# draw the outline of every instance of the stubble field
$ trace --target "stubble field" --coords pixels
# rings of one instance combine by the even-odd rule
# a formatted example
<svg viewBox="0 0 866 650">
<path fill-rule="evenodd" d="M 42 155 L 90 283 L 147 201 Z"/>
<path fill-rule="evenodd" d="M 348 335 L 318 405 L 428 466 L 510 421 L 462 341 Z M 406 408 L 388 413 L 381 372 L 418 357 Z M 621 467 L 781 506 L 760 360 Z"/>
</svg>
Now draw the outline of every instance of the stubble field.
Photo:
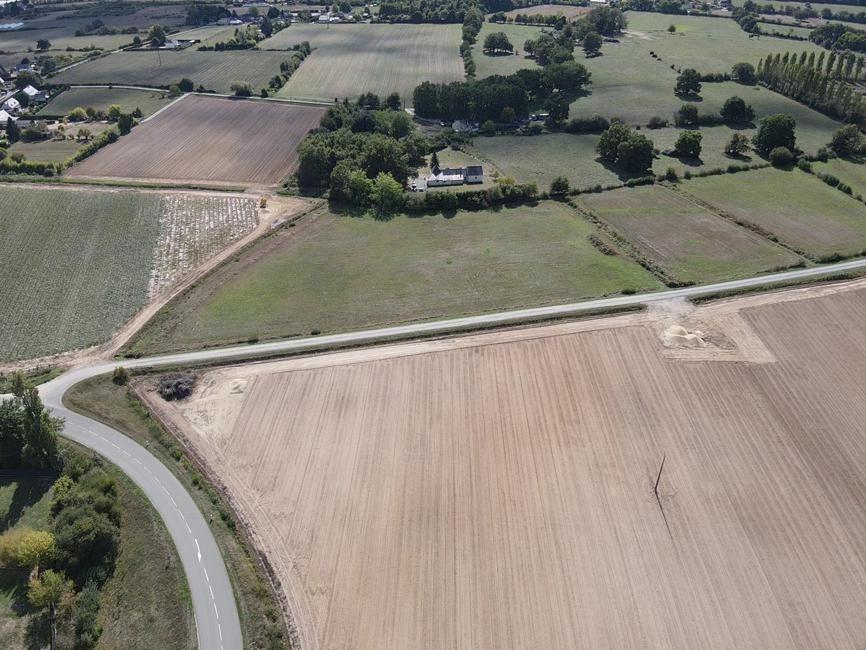
<svg viewBox="0 0 866 650">
<path fill-rule="evenodd" d="M 91 87 L 87 88 L 78 87 L 66 90 L 55 97 L 39 111 L 39 115 L 64 116 L 78 107 L 86 108 L 91 107 L 98 111 L 107 111 L 112 104 L 120 105 L 123 112 L 132 112 L 138 107 L 145 117 L 155 112 L 169 103 L 172 99 L 168 97 L 166 92 L 159 92 L 126 88 Z"/>
<path fill-rule="evenodd" d="M 372 92 L 384 97 L 393 92 L 399 93 L 405 103 L 411 105 L 413 89 L 423 81 L 442 82 L 459 81 L 464 77 L 462 60 L 459 53 L 460 25 L 393 25 L 379 24 L 335 25 L 299 24 L 283 30 L 258 45 L 261 49 L 288 48 L 303 41 L 309 41 L 314 50 L 279 92 L 278 97 L 332 101 L 336 98 L 355 98 L 366 92 Z"/>
<path fill-rule="evenodd" d="M 297 160 L 297 146 L 310 129 L 317 125 L 325 109 L 317 107 L 195 96 L 189 95 L 153 119 L 135 128 L 131 134 L 101 150 L 70 170 L 69 175 L 79 177 L 155 179 L 167 181 L 242 184 L 261 187 L 274 185 L 292 172 Z"/>
<path fill-rule="evenodd" d="M 866 288 L 862 281 L 848 290 L 832 287 L 760 296 L 667 315 L 639 315 L 364 350 L 209 371 L 200 380 L 196 395 L 182 403 L 151 400 L 187 437 L 228 488 L 276 570 L 305 647 L 323 648 L 638 648 L 856 648 L 866 636 L 866 555 L 862 504 L 866 496 L 866 451 L 861 424 L 866 416 L 866 329 Z M 703 330 L 707 347 L 689 350 L 664 347 L 658 334 L 672 322 Z M 663 457 L 665 462 L 656 499 L 652 489 Z"/>
</svg>

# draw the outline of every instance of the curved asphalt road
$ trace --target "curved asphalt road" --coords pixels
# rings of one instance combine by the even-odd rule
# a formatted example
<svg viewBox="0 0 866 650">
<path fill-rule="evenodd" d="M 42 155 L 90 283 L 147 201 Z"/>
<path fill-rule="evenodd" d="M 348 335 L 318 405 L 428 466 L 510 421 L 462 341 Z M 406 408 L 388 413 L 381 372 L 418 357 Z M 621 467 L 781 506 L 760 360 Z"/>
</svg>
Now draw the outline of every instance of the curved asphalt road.
<svg viewBox="0 0 866 650">
<path fill-rule="evenodd" d="M 69 387 L 85 379 L 109 372 L 119 365 L 132 368 L 184 365 L 301 351 L 324 350 L 338 345 L 371 343 L 426 334 L 438 334 L 544 318 L 568 316 L 605 309 L 643 305 L 665 300 L 688 298 L 747 288 L 835 274 L 866 268 L 866 260 L 862 259 L 830 265 L 789 271 L 729 282 L 670 290 L 649 294 L 600 299 L 562 305 L 520 310 L 340 334 L 166 355 L 156 357 L 110 362 L 74 369 L 39 387 L 45 405 L 67 421 L 63 435 L 100 453 L 121 468 L 144 491 L 164 520 L 177 548 L 188 579 L 195 615 L 200 649 L 236 650 L 242 648 L 242 638 L 237 610 L 225 565 L 206 521 L 185 489 L 167 468 L 143 447 L 112 428 L 68 410 L 62 404 L 63 395 Z"/>
</svg>

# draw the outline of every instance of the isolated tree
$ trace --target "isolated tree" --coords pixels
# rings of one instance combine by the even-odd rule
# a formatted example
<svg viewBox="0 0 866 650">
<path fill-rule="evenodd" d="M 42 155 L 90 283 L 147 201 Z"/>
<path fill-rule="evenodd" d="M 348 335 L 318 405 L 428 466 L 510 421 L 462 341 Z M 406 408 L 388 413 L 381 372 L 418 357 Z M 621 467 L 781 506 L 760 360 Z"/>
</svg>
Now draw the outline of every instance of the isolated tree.
<svg viewBox="0 0 866 650">
<path fill-rule="evenodd" d="M 194 89 L 194 83 L 191 79 L 187 78 L 182 78 L 177 85 L 180 90 L 185 93 L 192 92 Z"/>
<path fill-rule="evenodd" d="M 593 57 L 599 54 L 603 43 L 603 39 L 597 32 L 589 32 L 584 36 L 582 46 L 587 57 Z"/>
<path fill-rule="evenodd" d="M 725 123 L 730 124 L 746 124 L 752 122 L 755 116 L 754 109 L 741 98 L 737 96 L 732 96 L 725 101 L 721 110 L 720 114 Z"/>
<path fill-rule="evenodd" d="M 680 157 L 700 159 L 701 149 L 702 134 L 697 131 L 691 131 L 687 130 L 681 132 L 674 146 L 675 154 Z"/>
<path fill-rule="evenodd" d="M 852 124 L 841 127 L 835 131 L 830 142 L 830 146 L 837 155 L 844 156 L 860 152 L 863 146 L 863 140 L 862 135 L 858 126 Z"/>
<path fill-rule="evenodd" d="M 440 169 L 440 165 L 438 155 L 436 151 L 434 151 L 431 156 L 430 162 L 430 166 L 433 171 Z"/>
<path fill-rule="evenodd" d="M 118 119 L 118 130 L 121 136 L 130 133 L 135 123 L 132 114 L 125 113 L 120 115 Z"/>
<path fill-rule="evenodd" d="M 751 63 L 742 62 L 734 65 L 732 68 L 731 76 L 732 80 L 745 85 L 755 85 L 758 81 L 755 68 Z"/>
<path fill-rule="evenodd" d="M 684 103 L 680 108 L 675 116 L 675 124 L 678 126 L 690 126 L 698 124 L 699 118 L 699 112 L 696 105 L 689 103 Z"/>
<path fill-rule="evenodd" d="M 77 131 L 76 135 L 76 139 L 82 141 L 89 141 L 92 135 L 90 129 L 82 127 Z"/>
<path fill-rule="evenodd" d="M 246 82 L 233 82 L 230 87 L 231 90 L 236 97 L 248 97 L 252 96 L 252 90 L 250 84 Z"/>
<path fill-rule="evenodd" d="M 14 143 L 19 141 L 21 137 L 21 131 L 18 125 L 16 120 L 11 118 L 7 120 L 6 127 L 6 137 L 10 144 L 14 144 Z"/>
<path fill-rule="evenodd" d="M 43 561 L 50 556 L 55 547 L 55 541 L 51 532 L 28 529 L 17 529 L 6 532 L 0 538 L 0 567 L 14 567 L 28 569 L 38 568 Z"/>
<path fill-rule="evenodd" d="M 46 39 L 38 39 L 36 46 L 37 51 L 44 51 L 50 49 L 51 45 L 50 41 Z"/>
<path fill-rule="evenodd" d="M 116 122 L 119 118 L 122 113 L 121 105 L 113 104 L 108 107 L 107 116 L 110 121 Z"/>
<path fill-rule="evenodd" d="M 788 167 L 793 163 L 794 157 L 790 149 L 784 146 L 780 146 L 772 149 L 770 152 L 768 157 L 771 163 L 775 167 Z"/>
<path fill-rule="evenodd" d="M 676 25 L 674 24 L 670 24 L 667 29 L 668 32 L 671 33 L 675 33 L 676 31 Z"/>
<path fill-rule="evenodd" d="M 627 139 L 619 144 L 617 150 L 617 164 L 625 170 L 634 173 L 641 173 L 646 171 L 651 167 L 654 154 L 654 147 L 652 141 L 643 135 L 633 134 Z"/>
<path fill-rule="evenodd" d="M 112 382 L 116 385 L 120 386 L 124 386 L 128 384 L 129 378 L 129 374 L 125 367 L 119 366 L 114 369 L 112 376 Z"/>
<path fill-rule="evenodd" d="M 675 93 L 679 96 L 699 95 L 702 87 L 700 79 L 700 74 L 694 69 L 689 68 L 682 71 L 677 78 L 675 88 Z"/>
<path fill-rule="evenodd" d="M 734 133 L 731 138 L 725 146 L 724 153 L 733 157 L 738 157 L 743 155 L 749 148 L 749 138 L 743 134 L 738 133 Z"/>
<path fill-rule="evenodd" d="M 166 39 L 166 34 L 165 30 L 162 26 L 157 24 L 150 27 L 148 34 L 148 39 L 151 43 L 152 46 L 161 47 L 165 45 Z"/>
<path fill-rule="evenodd" d="M 73 583 L 61 572 L 57 572 L 50 569 L 30 578 L 27 597 L 29 602 L 36 608 L 41 610 L 48 609 L 51 635 L 50 644 L 52 650 L 56 649 L 56 617 L 57 607 L 62 600 L 73 591 Z"/>
<path fill-rule="evenodd" d="M 773 114 L 762 119 L 757 132 L 753 139 L 753 144 L 756 150 L 762 155 L 768 155 L 770 151 L 778 147 L 784 147 L 791 151 L 795 150 L 795 132 L 796 122 L 792 116 L 785 114 Z"/>
<path fill-rule="evenodd" d="M 569 190 L 569 182 L 567 178 L 563 176 L 557 176 L 551 183 L 550 190 L 550 194 L 554 196 L 561 196 L 566 194 Z"/>
<path fill-rule="evenodd" d="M 621 123 L 613 123 L 602 133 L 596 148 L 601 159 L 605 162 L 612 164 L 617 161 L 619 145 L 627 140 L 631 134 L 629 127 Z"/>
<path fill-rule="evenodd" d="M 492 53 L 506 52 L 511 53 L 515 49 L 504 32 L 494 32 L 487 35 L 484 42 L 483 48 L 485 52 Z"/>
<path fill-rule="evenodd" d="M 67 116 L 68 121 L 76 122 L 85 121 L 88 117 L 86 110 L 82 107 L 75 107 Z"/>
<path fill-rule="evenodd" d="M 385 101 L 385 106 L 389 109 L 395 111 L 400 111 L 402 104 L 400 95 L 396 91 L 387 97 Z"/>
</svg>

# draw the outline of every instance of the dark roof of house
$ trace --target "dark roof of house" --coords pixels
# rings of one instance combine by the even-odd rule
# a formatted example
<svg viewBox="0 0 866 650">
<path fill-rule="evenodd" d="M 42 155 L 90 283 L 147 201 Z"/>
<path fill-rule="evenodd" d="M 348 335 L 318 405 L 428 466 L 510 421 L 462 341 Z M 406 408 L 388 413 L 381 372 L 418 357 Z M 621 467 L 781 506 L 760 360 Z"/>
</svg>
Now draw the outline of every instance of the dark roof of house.
<svg viewBox="0 0 866 650">
<path fill-rule="evenodd" d="M 479 175 L 483 173 L 483 171 L 482 166 L 468 166 L 467 169 L 467 174 L 472 175 Z"/>
</svg>

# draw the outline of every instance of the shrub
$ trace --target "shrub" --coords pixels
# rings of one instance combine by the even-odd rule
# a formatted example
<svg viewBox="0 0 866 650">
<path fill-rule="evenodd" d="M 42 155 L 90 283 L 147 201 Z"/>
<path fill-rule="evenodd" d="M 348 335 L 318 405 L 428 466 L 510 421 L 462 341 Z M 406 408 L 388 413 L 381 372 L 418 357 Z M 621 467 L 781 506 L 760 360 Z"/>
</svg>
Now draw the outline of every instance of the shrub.
<svg viewBox="0 0 866 650">
<path fill-rule="evenodd" d="M 127 385 L 129 379 L 129 375 L 127 370 L 123 366 L 119 366 L 114 369 L 112 376 L 112 381 L 115 385 L 122 386 Z"/>
<path fill-rule="evenodd" d="M 550 194 L 555 196 L 559 196 L 563 195 L 567 193 L 569 189 L 569 183 L 568 179 L 563 176 L 557 176 L 551 183 L 550 190 Z"/>
<path fill-rule="evenodd" d="M 647 128 L 652 129 L 657 129 L 666 127 L 669 123 L 663 118 L 658 116 L 654 116 L 649 120 L 647 124 Z"/>
<path fill-rule="evenodd" d="M 678 176 L 675 168 L 671 167 L 668 167 L 664 177 L 666 181 L 674 182 L 678 180 Z"/>
<path fill-rule="evenodd" d="M 162 398 L 168 401 L 178 400 L 186 398 L 192 393 L 196 380 L 195 374 L 189 373 L 171 373 L 160 378 L 158 385 L 158 391 Z"/>
<path fill-rule="evenodd" d="M 785 167 L 789 166 L 793 163 L 794 157 L 791 151 L 787 147 L 781 146 L 771 150 L 769 154 L 769 160 L 774 167 Z"/>
<path fill-rule="evenodd" d="M 610 125 L 609 121 L 600 115 L 596 115 L 588 118 L 573 118 L 565 125 L 565 131 L 569 133 L 600 133 L 606 130 Z"/>
</svg>

